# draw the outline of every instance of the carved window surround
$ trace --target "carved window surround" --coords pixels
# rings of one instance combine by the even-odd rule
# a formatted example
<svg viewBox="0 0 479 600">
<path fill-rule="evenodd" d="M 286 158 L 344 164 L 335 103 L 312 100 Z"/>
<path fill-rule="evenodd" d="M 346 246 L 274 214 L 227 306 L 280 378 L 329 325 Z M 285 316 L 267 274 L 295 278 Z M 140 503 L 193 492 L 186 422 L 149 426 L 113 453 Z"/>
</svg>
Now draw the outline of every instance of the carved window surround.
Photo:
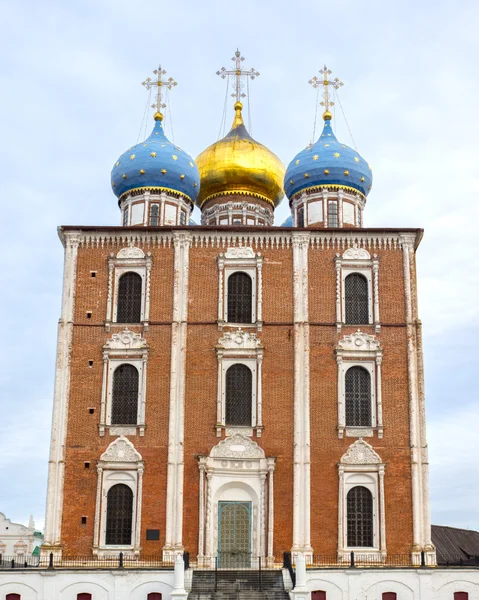
<svg viewBox="0 0 479 600">
<path fill-rule="evenodd" d="M 263 349 L 262 344 L 255 334 L 246 332 L 240 328 L 233 331 L 228 331 L 220 338 L 216 347 L 218 362 L 218 381 L 217 414 L 216 433 L 217 437 L 221 437 L 222 429 L 226 429 L 226 434 L 231 435 L 240 432 L 246 435 L 253 435 L 254 430 L 259 438 L 263 430 L 262 419 L 262 369 Z M 226 372 L 229 367 L 238 363 L 246 366 L 252 371 L 252 427 L 226 427 Z"/>
<path fill-rule="evenodd" d="M 97 488 L 95 512 L 93 554 L 100 557 L 117 556 L 120 551 L 130 555 L 139 555 L 141 538 L 142 478 L 143 478 L 144 464 L 142 457 L 126 437 L 121 436 L 113 441 L 101 456 L 97 464 Z M 133 491 L 132 542 L 129 546 L 105 545 L 107 503 L 107 496 L 109 489 L 119 483 L 127 485 Z"/>
<path fill-rule="evenodd" d="M 221 253 L 218 258 L 219 281 L 218 302 L 218 323 L 220 332 L 224 326 L 239 327 L 254 327 L 260 332 L 262 328 L 262 274 L 263 258 L 260 253 L 255 253 L 251 247 L 233 247 L 227 249 L 225 254 Z M 252 279 L 252 324 L 239 324 L 229 323 L 227 315 L 228 297 L 228 278 L 234 273 L 239 271 L 247 273 Z"/>
<path fill-rule="evenodd" d="M 347 276 L 353 273 L 358 273 L 364 276 L 368 283 L 368 298 L 369 324 L 374 324 L 375 332 L 379 334 L 380 328 L 379 305 L 379 258 L 375 253 L 372 258 L 368 251 L 363 248 L 354 247 L 346 250 L 343 255 L 337 254 L 335 258 L 336 278 L 336 320 L 338 332 L 340 332 L 345 322 L 345 280 Z"/>
<path fill-rule="evenodd" d="M 338 465 L 339 479 L 338 528 L 338 557 L 340 561 L 349 562 L 351 550 L 355 552 L 355 558 L 358 562 L 363 558 L 367 560 L 375 556 L 384 561 L 387 555 L 386 544 L 386 533 L 384 483 L 385 466 L 380 457 L 366 441 L 359 439 L 351 445 L 341 459 Z M 354 486 L 362 486 L 368 488 L 373 497 L 373 547 L 350 547 L 347 543 L 347 494 Z"/>
<path fill-rule="evenodd" d="M 375 430 L 379 438 L 383 438 L 382 396 L 381 375 L 381 367 L 383 352 L 376 337 L 362 332 L 358 329 L 354 334 L 344 336 L 339 342 L 335 350 L 338 367 L 338 437 L 372 437 Z M 371 377 L 371 405 L 372 427 L 352 427 L 346 426 L 345 403 L 345 379 L 347 370 L 354 366 L 360 366 L 366 369 Z"/>
<path fill-rule="evenodd" d="M 110 435 L 144 435 L 145 426 L 146 377 L 148 354 L 148 346 L 146 340 L 139 334 L 131 332 L 127 328 L 121 332 L 113 334 L 103 347 L 103 361 L 104 365 L 100 414 L 99 435 L 104 436 L 107 429 Z M 111 425 L 111 417 L 113 382 L 113 375 L 116 368 L 122 364 L 131 364 L 138 370 L 139 376 L 138 407 L 138 414 L 137 425 Z"/>
<path fill-rule="evenodd" d="M 151 253 L 146 254 L 139 248 L 132 246 L 126 248 L 122 248 L 115 256 L 112 252 L 108 260 L 108 289 L 106 319 L 105 324 L 107 333 L 109 331 L 112 323 L 116 323 L 118 290 L 118 285 L 120 277 L 127 272 L 134 272 L 140 275 L 142 279 L 141 320 L 146 330 L 148 327 L 150 308 L 150 289 L 152 258 Z"/>
</svg>

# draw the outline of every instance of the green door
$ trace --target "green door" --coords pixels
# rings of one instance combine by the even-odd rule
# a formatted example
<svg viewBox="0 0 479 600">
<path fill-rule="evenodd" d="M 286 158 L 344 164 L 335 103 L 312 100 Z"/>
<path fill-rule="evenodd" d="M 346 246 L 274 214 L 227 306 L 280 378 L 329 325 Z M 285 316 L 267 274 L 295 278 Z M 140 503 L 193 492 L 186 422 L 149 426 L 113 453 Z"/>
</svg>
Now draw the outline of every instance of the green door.
<svg viewBox="0 0 479 600">
<path fill-rule="evenodd" d="M 218 566 L 225 568 L 246 568 L 251 566 L 251 502 L 220 501 L 218 507 Z"/>
</svg>

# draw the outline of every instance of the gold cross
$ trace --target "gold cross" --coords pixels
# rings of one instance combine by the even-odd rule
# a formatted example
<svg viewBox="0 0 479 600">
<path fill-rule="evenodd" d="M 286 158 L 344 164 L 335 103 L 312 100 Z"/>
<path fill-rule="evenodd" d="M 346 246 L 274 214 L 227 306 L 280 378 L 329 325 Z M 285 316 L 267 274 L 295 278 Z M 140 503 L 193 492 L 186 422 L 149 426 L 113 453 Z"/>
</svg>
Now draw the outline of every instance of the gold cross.
<svg viewBox="0 0 479 600">
<path fill-rule="evenodd" d="M 157 87 L 156 98 L 156 102 L 152 104 L 152 108 L 156 109 L 155 120 L 162 120 L 163 116 L 161 110 L 167 106 L 163 101 L 163 88 L 170 90 L 178 84 L 171 76 L 168 80 L 163 80 L 163 77 L 167 72 L 160 66 L 152 72 L 156 75 L 156 81 L 154 81 L 148 77 L 142 84 L 145 88 L 149 90 L 153 87 Z"/>
<path fill-rule="evenodd" d="M 223 66 L 216 74 L 224 79 L 229 76 L 235 77 L 235 92 L 230 95 L 236 98 L 236 102 L 241 102 L 241 98 L 243 98 L 247 95 L 243 92 L 244 77 L 249 78 L 252 80 L 261 74 L 253 68 L 249 70 L 241 70 L 241 63 L 244 59 L 241 54 L 238 48 L 234 56 L 231 60 L 235 63 L 235 68 L 231 70 L 228 70 Z"/>
<path fill-rule="evenodd" d="M 320 104 L 326 109 L 324 114 L 329 113 L 329 109 L 335 104 L 330 98 L 329 90 L 329 86 L 332 86 L 336 90 L 340 87 L 344 85 L 338 78 L 333 79 L 335 80 L 330 80 L 328 76 L 332 74 L 332 71 L 328 69 L 326 65 L 323 66 L 325 67 L 318 72 L 323 76 L 323 80 L 315 76 L 308 82 L 315 88 L 315 89 L 323 85 L 323 100 Z"/>
</svg>

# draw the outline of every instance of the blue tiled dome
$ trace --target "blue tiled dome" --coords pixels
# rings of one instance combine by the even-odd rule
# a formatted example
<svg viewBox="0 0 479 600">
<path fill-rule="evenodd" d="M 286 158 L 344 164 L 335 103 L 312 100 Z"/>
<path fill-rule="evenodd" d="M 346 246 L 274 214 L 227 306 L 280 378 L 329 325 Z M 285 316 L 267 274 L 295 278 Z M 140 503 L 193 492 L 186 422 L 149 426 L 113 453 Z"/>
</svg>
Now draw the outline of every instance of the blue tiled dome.
<svg viewBox="0 0 479 600">
<path fill-rule="evenodd" d="M 281 227 L 292 227 L 293 225 L 293 220 L 292 215 L 291 215 L 287 217 L 281 225 Z"/>
<path fill-rule="evenodd" d="M 306 189 L 326 187 L 352 189 L 360 192 L 365 198 L 371 189 L 372 181 L 372 172 L 367 162 L 353 149 L 339 142 L 333 132 L 330 119 L 325 121 L 323 132 L 317 141 L 297 154 L 288 166 L 285 177 L 284 190 L 290 201 L 296 193 Z"/>
<path fill-rule="evenodd" d="M 150 136 L 142 143 L 135 145 L 123 154 L 114 165 L 111 175 L 111 182 L 113 191 L 118 198 L 127 192 L 137 189 L 153 189 L 169 191 L 185 195 L 193 204 L 199 191 L 200 182 L 199 173 L 195 161 L 178 147 L 169 141 L 165 135 L 162 127 L 161 120 L 158 119 Z"/>
</svg>

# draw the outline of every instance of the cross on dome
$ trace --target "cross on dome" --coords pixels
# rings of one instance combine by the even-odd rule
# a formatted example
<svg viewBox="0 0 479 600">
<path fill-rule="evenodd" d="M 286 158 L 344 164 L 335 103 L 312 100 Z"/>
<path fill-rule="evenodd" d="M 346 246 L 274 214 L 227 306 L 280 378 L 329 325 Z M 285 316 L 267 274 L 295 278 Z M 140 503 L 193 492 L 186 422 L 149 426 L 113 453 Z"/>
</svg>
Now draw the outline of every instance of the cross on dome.
<svg viewBox="0 0 479 600">
<path fill-rule="evenodd" d="M 155 120 L 163 120 L 163 116 L 161 110 L 167 106 L 163 101 L 163 88 L 170 90 L 178 84 L 171 76 L 168 80 L 163 80 L 163 76 L 168 72 L 159 65 L 158 69 L 156 69 L 152 72 L 156 75 L 156 82 L 149 77 L 141 84 L 149 91 L 152 87 L 157 87 L 156 98 L 156 102 L 152 106 L 156 111 L 154 117 Z"/>
<path fill-rule="evenodd" d="M 249 70 L 241 70 L 241 64 L 245 59 L 241 55 L 241 54 L 238 48 L 231 60 L 235 63 L 235 68 L 231 70 L 228 70 L 223 66 L 216 74 L 224 79 L 231 76 L 235 78 L 235 92 L 230 95 L 236 99 L 236 103 L 240 103 L 242 98 L 243 98 L 247 95 L 243 92 L 244 78 L 253 80 L 261 74 L 253 68 Z"/>
<path fill-rule="evenodd" d="M 319 70 L 319 73 L 323 76 L 323 80 L 315 76 L 308 82 L 316 89 L 323 85 L 323 99 L 320 103 L 325 109 L 323 116 L 323 120 L 330 120 L 332 117 L 331 113 L 329 109 L 335 104 L 330 98 L 329 87 L 330 86 L 337 90 L 340 87 L 344 85 L 337 77 L 333 80 L 328 79 L 330 74 L 331 76 L 332 72 L 325 64 L 323 69 Z"/>
</svg>

